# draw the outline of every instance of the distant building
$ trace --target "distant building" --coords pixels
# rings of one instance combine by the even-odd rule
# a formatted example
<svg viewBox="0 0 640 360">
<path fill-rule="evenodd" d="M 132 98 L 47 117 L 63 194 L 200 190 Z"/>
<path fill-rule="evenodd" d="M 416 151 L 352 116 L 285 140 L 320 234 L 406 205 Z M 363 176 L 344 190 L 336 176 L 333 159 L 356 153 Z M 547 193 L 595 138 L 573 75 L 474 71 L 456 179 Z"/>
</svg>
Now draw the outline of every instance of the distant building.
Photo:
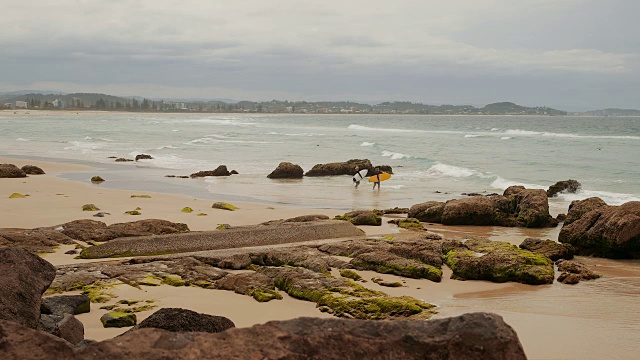
<svg viewBox="0 0 640 360">
<path fill-rule="evenodd" d="M 15 104 L 15 108 L 24 108 L 24 109 L 28 108 L 28 103 L 25 101 L 16 101 Z"/>
<path fill-rule="evenodd" d="M 53 107 L 59 109 L 60 109 L 64 108 L 64 103 L 63 101 L 59 99 L 55 99 L 52 103 Z"/>
<path fill-rule="evenodd" d="M 2 107 L 6 109 L 12 109 L 13 105 L 10 103 L 4 103 Z"/>
</svg>

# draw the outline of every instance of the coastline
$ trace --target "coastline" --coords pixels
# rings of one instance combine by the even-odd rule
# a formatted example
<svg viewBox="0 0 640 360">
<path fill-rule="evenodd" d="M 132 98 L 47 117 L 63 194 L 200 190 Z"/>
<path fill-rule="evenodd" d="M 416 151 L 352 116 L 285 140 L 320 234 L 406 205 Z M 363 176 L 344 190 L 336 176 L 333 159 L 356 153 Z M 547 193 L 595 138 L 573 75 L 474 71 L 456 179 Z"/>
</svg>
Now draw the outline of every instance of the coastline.
<svg viewBox="0 0 640 360">
<path fill-rule="evenodd" d="M 358 271 L 365 278 L 379 277 L 389 281 L 402 281 L 404 286 L 397 288 L 384 288 L 371 282 L 366 287 L 396 296 L 408 295 L 438 305 L 438 318 L 478 311 L 499 313 L 516 331 L 530 359 L 567 358 L 603 358 L 616 349 L 616 354 L 633 354 L 634 339 L 639 327 L 640 311 L 632 305 L 639 293 L 622 294 L 612 293 L 622 281 L 636 281 L 640 276 L 640 262 L 579 258 L 597 269 L 604 277 L 594 282 L 586 282 L 573 286 L 556 283 L 551 285 L 533 286 L 514 283 L 494 283 L 483 281 L 459 281 L 450 279 L 450 270 L 446 268 L 442 283 L 411 279 L 365 271 Z M 96 169 L 85 165 L 1 157 L 0 163 L 31 164 L 42 167 L 47 175 L 35 175 L 20 179 L 2 179 L 0 185 L 0 227 L 29 228 L 51 226 L 78 219 L 100 220 L 108 224 L 154 218 L 186 223 L 192 230 L 211 230 L 219 224 L 249 225 L 271 220 L 310 214 L 324 214 L 332 217 L 345 211 L 334 209 L 297 208 L 247 202 L 234 202 L 240 209 L 234 212 L 211 209 L 212 200 L 168 193 L 109 189 L 84 181 L 76 181 L 60 178 L 61 174 L 84 173 Z M 141 300 L 154 299 L 159 307 L 181 307 L 200 312 L 229 317 L 239 326 L 249 326 L 271 320 L 308 316 L 329 316 L 317 310 L 314 304 L 286 297 L 282 302 L 259 303 L 249 297 L 226 291 L 162 286 L 138 290 L 123 284 L 117 287 L 117 293 L 122 298 Z M 450 237 L 482 236 L 516 244 L 529 237 L 557 238 L 557 228 L 539 230 L 512 228 L 428 225 L 429 230 Z M 92 312 L 77 316 L 85 325 L 86 338 L 105 339 L 121 333 L 123 329 L 103 329 L 98 319 L 106 311 L 97 309 L 103 304 L 94 304 Z M 71 256 L 62 254 L 68 247 L 62 246 L 53 254 L 43 254 L 45 260 L 56 258 L 55 264 L 79 262 Z M 360 227 L 371 236 L 379 236 L 399 230 L 386 224 L 381 227 Z M 101 218 L 92 217 L 94 212 L 83 212 L 81 206 L 90 202 L 112 215 Z M 131 210 L 141 206 L 142 216 L 125 215 L 124 211 Z M 13 192 L 31 195 L 21 199 L 6 199 Z M 195 211 L 189 215 L 179 211 L 187 205 Z M 138 314 L 140 320 L 151 314 L 154 310 Z M 152 198 L 130 198 L 141 193 Z M 616 339 L 603 344 L 601 339 Z M 566 347 L 567 340 L 576 347 Z M 202 211 L 208 216 L 196 216 Z"/>
</svg>

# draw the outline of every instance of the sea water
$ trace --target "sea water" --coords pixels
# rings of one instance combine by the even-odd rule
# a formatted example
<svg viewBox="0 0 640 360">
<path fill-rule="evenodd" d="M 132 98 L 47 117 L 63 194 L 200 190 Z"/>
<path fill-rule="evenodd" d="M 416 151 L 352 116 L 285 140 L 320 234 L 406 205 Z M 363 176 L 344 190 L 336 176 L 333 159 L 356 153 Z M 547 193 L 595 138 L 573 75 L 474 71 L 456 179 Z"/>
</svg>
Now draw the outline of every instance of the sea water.
<svg viewBox="0 0 640 360">
<path fill-rule="evenodd" d="M 640 200 L 640 117 L 446 116 L 372 115 L 238 114 L 145 114 L 125 113 L 85 114 L 81 112 L 46 116 L 0 117 L 0 154 L 7 156 L 43 157 L 57 160 L 88 163 L 101 168 L 89 174 L 64 174 L 67 178 L 86 181 L 89 175 L 98 174 L 108 180 L 101 186 L 182 193 L 212 199 L 249 201 L 319 208 L 356 209 L 403 207 L 430 200 L 442 201 L 463 197 L 463 193 L 499 193 L 512 184 L 545 189 L 559 180 L 575 179 L 583 184 L 578 194 L 562 194 L 550 202 L 555 212 L 564 212 L 572 200 L 596 196 L 613 205 Z M 375 165 L 393 166 L 393 178 L 382 183 L 380 191 L 373 191 L 368 182 L 354 189 L 350 176 L 307 178 L 296 180 L 271 180 L 266 177 L 282 161 L 298 164 L 307 172 L 316 164 L 367 158 Z M 202 170 L 211 170 L 222 164 L 240 173 L 230 177 L 198 179 L 165 178 L 164 175 L 185 175 Z M 110 156 L 131 158 L 144 153 L 155 158 L 134 163 L 114 163 Z"/>
</svg>

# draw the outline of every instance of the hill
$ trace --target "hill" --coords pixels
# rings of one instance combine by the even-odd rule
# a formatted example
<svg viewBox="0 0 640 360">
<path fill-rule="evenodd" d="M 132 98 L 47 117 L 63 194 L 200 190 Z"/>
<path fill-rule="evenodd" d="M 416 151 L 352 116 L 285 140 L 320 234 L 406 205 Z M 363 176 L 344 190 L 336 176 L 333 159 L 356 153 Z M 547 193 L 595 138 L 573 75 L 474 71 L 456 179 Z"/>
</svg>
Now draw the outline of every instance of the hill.
<svg viewBox="0 0 640 360">
<path fill-rule="evenodd" d="M 586 112 L 576 113 L 576 115 L 597 116 L 640 116 L 640 110 L 631 109 L 606 108 L 608 109 L 597 110 L 591 111 Z"/>
</svg>

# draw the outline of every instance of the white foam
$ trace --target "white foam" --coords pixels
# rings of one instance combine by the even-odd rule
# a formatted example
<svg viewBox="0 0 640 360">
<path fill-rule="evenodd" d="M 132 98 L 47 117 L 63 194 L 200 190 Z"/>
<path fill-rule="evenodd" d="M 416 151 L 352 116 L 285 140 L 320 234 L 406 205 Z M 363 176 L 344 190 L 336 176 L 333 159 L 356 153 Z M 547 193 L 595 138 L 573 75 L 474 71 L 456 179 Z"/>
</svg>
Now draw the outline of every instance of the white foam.
<svg viewBox="0 0 640 360">
<path fill-rule="evenodd" d="M 427 170 L 426 175 L 433 177 L 445 177 L 464 178 L 478 176 L 476 177 L 487 178 L 492 177 L 491 175 L 483 173 L 479 171 L 462 167 L 459 167 L 442 163 L 436 163 Z"/>
<path fill-rule="evenodd" d="M 165 146 L 161 146 L 155 149 L 158 149 L 156 150 L 169 149 L 178 149 L 179 147 L 172 145 L 167 145 Z"/>
<path fill-rule="evenodd" d="M 364 142 L 359 145 L 365 147 L 372 146 L 376 143 L 374 142 Z"/>
<path fill-rule="evenodd" d="M 211 161 L 204 160 L 183 158 L 174 154 L 149 154 L 154 158 L 153 161 L 144 162 L 144 165 L 154 167 L 172 169 L 183 169 L 194 170 L 213 169 L 218 166 L 211 163 Z M 129 153 L 130 156 L 134 156 L 141 153 L 135 150 L 134 152 Z"/>
<path fill-rule="evenodd" d="M 508 140 L 513 138 L 511 137 L 505 136 L 500 138 L 502 140 Z"/>
<path fill-rule="evenodd" d="M 592 139 L 610 139 L 633 140 L 640 140 L 640 136 L 631 136 L 609 135 L 592 135 L 574 134 L 564 133 L 542 132 L 525 130 L 515 129 L 511 129 L 504 132 L 504 133 L 509 135 L 524 136 L 537 136 L 552 137 L 569 138 Z"/>
<path fill-rule="evenodd" d="M 477 134 L 466 134 L 465 136 L 464 134 L 464 138 L 473 138 L 480 137 L 483 135 Z"/>
<path fill-rule="evenodd" d="M 23 138 L 20 138 L 16 139 L 16 141 L 20 141 L 24 142 L 31 141 L 28 139 Z"/>
<path fill-rule="evenodd" d="M 547 186 L 540 185 L 536 184 L 532 184 L 505 179 L 499 176 L 492 182 L 491 187 L 498 189 L 504 190 L 511 186 L 523 186 L 528 189 L 547 189 Z"/>
<path fill-rule="evenodd" d="M 493 131 L 498 131 L 501 129 L 497 128 L 491 128 L 492 129 L 489 131 L 495 132 Z"/>
<path fill-rule="evenodd" d="M 386 151 L 386 150 L 382 152 L 381 156 L 385 157 L 389 157 L 394 160 L 406 158 L 411 158 L 411 156 L 409 155 L 404 154 L 396 152 Z"/>
<path fill-rule="evenodd" d="M 460 134 L 463 132 L 457 131 L 451 131 L 429 130 L 406 129 L 386 128 L 378 128 L 362 126 L 362 125 L 351 124 L 347 128 L 351 130 L 362 131 L 391 132 L 402 133 L 422 133 L 445 134 Z"/>
<path fill-rule="evenodd" d="M 640 201 L 640 196 L 631 194 L 620 193 L 601 191 L 586 190 L 582 189 L 575 193 L 559 193 L 556 197 L 568 203 L 575 200 L 583 200 L 590 197 L 599 197 L 609 205 L 620 205 L 630 201 Z"/>
<path fill-rule="evenodd" d="M 252 122 L 243 121 L 237 118 L 219 118 L 217 119 L 198 119 L 186 120 L 183 122 L 192 123 L 196 123 L 216 125 L 227 126 L 236 126 L 243 127 L 254 126 L 258 123 Z"/>
<path fill-rule="evenodd" d="M 92 140 L 93 138 L 89 136 L 85 136 L 85 138 L 83 139 L 88 140 Z"/>
<path fill-rule="evenodd" d="M 67 146 L 62 149 L 66 150 L 75 151 L 79 151 L 83 153 L 84 154 L 89 154 L 94 152 L 105 147 L 104 145 L 100 144 L 91 143 L 78 141 L 69 141 L 70 146 Z"/>
</svg>

